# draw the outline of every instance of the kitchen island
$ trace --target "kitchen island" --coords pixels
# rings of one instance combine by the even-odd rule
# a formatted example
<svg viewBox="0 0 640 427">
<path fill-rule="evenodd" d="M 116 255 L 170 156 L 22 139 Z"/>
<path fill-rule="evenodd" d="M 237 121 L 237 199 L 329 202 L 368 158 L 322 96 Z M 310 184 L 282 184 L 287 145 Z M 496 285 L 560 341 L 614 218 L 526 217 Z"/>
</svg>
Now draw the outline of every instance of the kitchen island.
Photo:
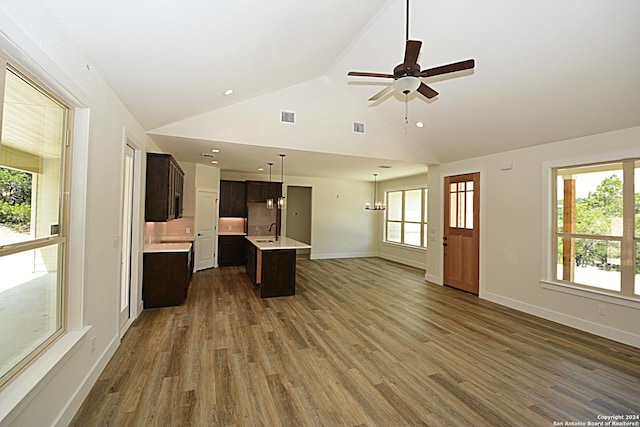
<svg viewBox="0 0 640 427">
<path fill-rule="evenodd" d="M 260 298 L 295 295 L 296 255 L 296 249 L 310 249 L 311 245 L 286 237 L 280 237 L 276 240 L 273 236 L 246 236 L 247 243 L 246 250 L 246 272 L 252 282 L 260 288 Z"/>
</svg>

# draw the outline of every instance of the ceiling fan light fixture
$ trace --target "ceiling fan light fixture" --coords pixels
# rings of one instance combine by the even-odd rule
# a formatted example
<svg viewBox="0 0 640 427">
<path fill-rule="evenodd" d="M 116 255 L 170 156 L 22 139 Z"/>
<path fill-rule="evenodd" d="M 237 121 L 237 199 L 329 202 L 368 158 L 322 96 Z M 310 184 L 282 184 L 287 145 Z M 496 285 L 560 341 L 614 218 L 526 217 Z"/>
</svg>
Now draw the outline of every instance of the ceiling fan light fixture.
<svg viewBox="0 0 640 427">
<path fill-rule="evenodd" d="M 421 81 L 419 78 L 412 76 L 406 76 L 398 79 L 393 82 L 395 90 L 403 94 L 407 95 L 417 90 L 421 83 Z"/>
</svg>

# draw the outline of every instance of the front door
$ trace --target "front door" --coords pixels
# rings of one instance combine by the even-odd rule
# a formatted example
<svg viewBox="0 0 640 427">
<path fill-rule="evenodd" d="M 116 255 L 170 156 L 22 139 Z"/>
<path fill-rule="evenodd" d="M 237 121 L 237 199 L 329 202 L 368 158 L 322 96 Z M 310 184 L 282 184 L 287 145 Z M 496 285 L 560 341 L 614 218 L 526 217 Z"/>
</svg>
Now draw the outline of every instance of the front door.
<svg viewBox="0 0 640 427">
<path fill-rule="evenodd" d="M 480 190 L 479 186 L 480 176 L 479 172 L 461 175 L 444 177 L 444 230 L 443 243 L 444 267 L 443 284 L 460 289 L 477 295 L 479 291 L 479 210 Z"/>
<path fill-rule="evenodd" d="M 215 257 L 215 245 L 217 238 L 216 228 L 217 220 L 217 193 L 206 189 L 198 189 L 196 196 L 196 214 L 195 221 L 196 227 L 195 250 L 195 270 L 197 271 L 214 267 Z"/>
</svg>

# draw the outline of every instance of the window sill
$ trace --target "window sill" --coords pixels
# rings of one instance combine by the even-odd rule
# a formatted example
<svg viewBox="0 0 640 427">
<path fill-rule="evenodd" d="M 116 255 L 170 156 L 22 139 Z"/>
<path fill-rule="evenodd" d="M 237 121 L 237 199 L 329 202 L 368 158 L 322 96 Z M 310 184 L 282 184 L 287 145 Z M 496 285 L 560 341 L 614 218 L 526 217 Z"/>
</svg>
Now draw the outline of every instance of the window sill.
<svg viewBox="0 0 640 427">
<path fill-rule="evenodd" d="M 541 280 L 540 283 L 542 288 L 587 298 L 600 301 L 627 307 L 636 309 L 640 309 L 640 299 L 635 298 L 622 295 L 616 295 L 594 289 L 586 289 L 581 287 L 563 283 L 545 280 Z"/>
<path fill-rule="evenodd" d="M 5 421 L 13 412 L 27 401 L 30 394 L 37 393 L 40 389 L 47 381 L 47 377 L 53 374 L 62 366 L 63 366 L 79 347 L 79 343 L 92 327 L 88 326 L 80 330 L 76 331 L 70 331 L 66 333 L 46 351 L 40 356 L 23 372 L 12 381 L 8 385 L 5 389 L 0 392 L 0 423 Z"/>
<path fill-rule="evenodd" d="M 394 247 L 396 248 L 409 250 L 417 252 L 426 253 L 427 248 L 403 244 L 399 243 L 383 241 L 384 242 L 380 242 L 385 246 Z"/>
</svg>

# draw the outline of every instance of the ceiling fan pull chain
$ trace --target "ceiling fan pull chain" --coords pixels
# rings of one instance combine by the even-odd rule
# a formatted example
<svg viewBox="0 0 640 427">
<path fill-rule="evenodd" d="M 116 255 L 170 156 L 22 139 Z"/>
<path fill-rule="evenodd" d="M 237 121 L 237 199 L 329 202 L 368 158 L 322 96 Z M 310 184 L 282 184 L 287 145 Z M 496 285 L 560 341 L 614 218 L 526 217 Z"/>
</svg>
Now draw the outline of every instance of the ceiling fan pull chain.
<svg viewBox="0 0 640 427">
<path fill-rule="evenodd" d="M 408 94 L 405 94 L 405 125 L 408 125 Z"/>
</svg>

